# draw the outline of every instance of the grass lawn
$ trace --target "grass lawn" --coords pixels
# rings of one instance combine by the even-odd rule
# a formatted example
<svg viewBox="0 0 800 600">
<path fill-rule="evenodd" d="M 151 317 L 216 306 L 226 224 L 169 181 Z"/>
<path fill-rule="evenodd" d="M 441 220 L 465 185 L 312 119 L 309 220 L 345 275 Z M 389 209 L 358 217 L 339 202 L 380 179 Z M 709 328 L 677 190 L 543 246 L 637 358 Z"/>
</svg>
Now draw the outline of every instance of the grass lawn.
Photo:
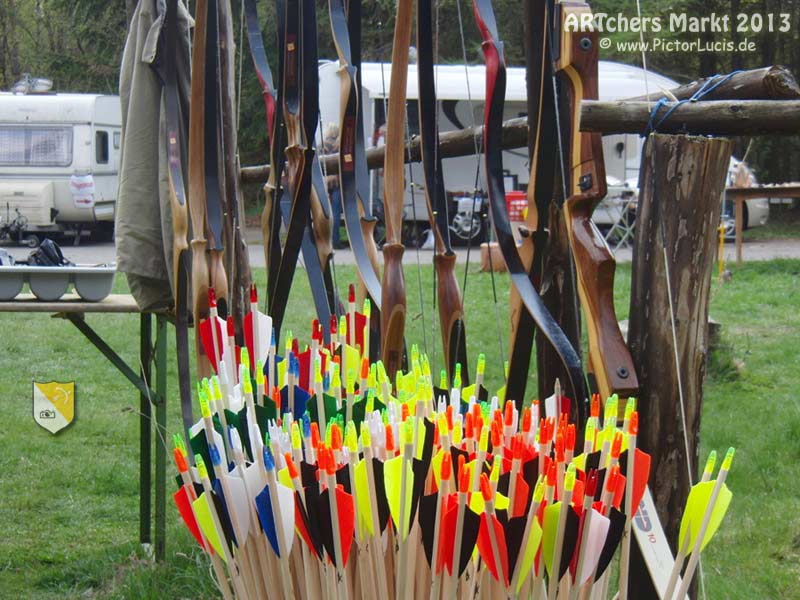
<svg viewBox="0 0 800 600">
<path fill-rule="evenodd" d="M 3 451 L 0 455 L 0 598 L 216 598 L 207 565 L 185 531 L 173 506 L 168 504 L 167 562 L 153 567 L 138 549 L 138 394 L 68 322 L 43 315 L 3 315 L 4 334 L 0 343 L 0 395 L 8 422 L 2 431 Z M 708 598 L 795 598 L 800 574 L 800 403 L 796 394 L 800 386 L 800 261 L 776 261 L 733 266 L 733 280 L 721 288 L 715 281 L 710 312 L 723 326 L 721 347 L 711 355 L 703 418 L 701 457 L 734 445 L 738 452 L 727 483 L 735 495 L 726 521 L 704 555 Z M 499 387 L 508 331 L 508 277 L 496 276 L 498 303 L 495 309 L 491 278 L 473 268 L 468 281 L 466 308 L 470 356 L 473 362 L 479 351 L 487 353 L 487 376 L 492 390 Z M 78 392 L 77 419 L 73 425 L 55 437 L 36 425 L 31 416 L 31 381 L 76 380 Z M 431 268 L 422 269 L 420 281 L 415 268 L 406 272 L 409 308 L 408 338 L 427 348 L 439 369 L 441 344 L 433 317 Z M 138 317 L 107 315 L 87 317 L 92 326 L 133 366 L 138 358 Z M 305 339 L 312 310 L 304 277 L 298 272 L 286 325 Z M 181 428 L 174 363 L 169 374 L 169 421 L 167 439 Z M 628 314 L 629 266 L 619 267 L 616 294 L 620 319 Z M 338 280 L 343 286 L 355 277 L 352 268 L 338 268 Z M 115 291 L 126 291 L 124 277 L 119 276 Z M 256 273 L 263 290 L 264 270 Z M 425 309 L 420 309 L 420 288 Z"/>
<path fill-rule="evenodd" d="M 748 229 L 743 232 L 743 239 L 747 241 L 760 241 L 776 239 L 800 238 L 800 206 L 771 205 L 769 219 L 765 226 Z"/>
</svg>

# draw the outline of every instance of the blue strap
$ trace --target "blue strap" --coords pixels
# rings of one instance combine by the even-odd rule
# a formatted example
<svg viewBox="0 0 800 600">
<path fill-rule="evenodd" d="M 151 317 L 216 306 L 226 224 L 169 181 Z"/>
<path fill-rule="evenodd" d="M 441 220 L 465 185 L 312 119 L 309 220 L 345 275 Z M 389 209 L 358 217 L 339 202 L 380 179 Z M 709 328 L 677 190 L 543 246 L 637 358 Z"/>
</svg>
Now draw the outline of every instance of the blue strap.
<svg viewBox="0 0 800 600">
<path fill-rule="evenodd" d="M 651 111 L 648 123 L 641 137 L 647 137 L 649 134 L 657 132 L 659 127 L 683 104 L 701 100 L 741 71 L 737 70 L 730 73 L 724 76 L 716 75 L 710 78 L 689 98 L 680 100 L 670 107 L 662 117 L 656 120 L 660 110 L 669 103 L 667 97 L 662 97 L 656 102 Z"/>
</svg>

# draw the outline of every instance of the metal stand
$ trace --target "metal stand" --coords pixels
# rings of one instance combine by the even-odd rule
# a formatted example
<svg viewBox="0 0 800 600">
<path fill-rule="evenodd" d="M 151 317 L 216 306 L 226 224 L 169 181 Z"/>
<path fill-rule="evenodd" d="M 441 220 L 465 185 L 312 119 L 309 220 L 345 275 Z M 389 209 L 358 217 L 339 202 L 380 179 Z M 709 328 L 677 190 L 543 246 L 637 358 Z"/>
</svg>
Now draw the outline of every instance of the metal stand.
<svg viewBox="0 0 800 600">
<path fill-rule="evenodd" d="M 166 438 L 167 334 L 167 317 L 166 313 L 141 313 L 132 297 L 128 295 L 112 295 L 100 302 L 93 303 L 85 302 L 72 295 L 67 295 L 59 302 L 39 302 L 29 294 L 24 294 L 10 302 L 0 302 L 0 312 L 50 313 L 54 317 L 68 319 L 140 393 L 140 480 L 139 541 L 147 549 L 152 548 L 151 526 L 152 521 L 153 425 L 152 413 L 155 406 L 155 426 L 157 434 L 155 440 L 155 536 L 154 555 L 157 562 L 165 559 L 166 499 Z M 140 315 L 140 352 L 141 368 L 138 374 L 125 362 L 85 320 L 85 313 L 135 313 Z M 156 318 L 155 339 L 154 345 L 152 319 L 154 314 Z M 153 367 L 155 367 L 155 389 L 151 388 Z"/>
</svg>

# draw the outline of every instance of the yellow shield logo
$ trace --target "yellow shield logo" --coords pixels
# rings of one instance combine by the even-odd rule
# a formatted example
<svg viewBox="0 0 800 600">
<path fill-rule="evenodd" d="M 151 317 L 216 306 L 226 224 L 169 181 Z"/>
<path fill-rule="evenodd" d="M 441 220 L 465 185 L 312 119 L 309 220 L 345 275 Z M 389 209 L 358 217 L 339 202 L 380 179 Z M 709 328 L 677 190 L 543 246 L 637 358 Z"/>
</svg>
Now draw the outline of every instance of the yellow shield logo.
<svg viewBox="0 0 800 600">
<path fill-rule="evenodd" d="M 71 424 L 74 418 L 75 410 L 75 382 L 55 382 L 41 383 L 33 381 L 33 417 L 37 424 L 54 434 Z"/>
</svg>

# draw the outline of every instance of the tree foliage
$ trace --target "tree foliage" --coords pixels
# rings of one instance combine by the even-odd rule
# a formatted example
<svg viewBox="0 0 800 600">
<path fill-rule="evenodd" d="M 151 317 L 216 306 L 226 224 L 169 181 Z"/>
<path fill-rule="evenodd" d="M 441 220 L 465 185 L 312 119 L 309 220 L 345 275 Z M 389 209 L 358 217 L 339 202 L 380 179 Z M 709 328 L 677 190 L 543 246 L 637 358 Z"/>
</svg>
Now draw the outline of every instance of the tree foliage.
<svg viewBox="0 0 800 600">
<path fill-rule="evenodd" d="M 0 89 L 7 89 L 25 73 L 52 78 L 58 91 L 116 93 L 118 69 L 126 36 L 126 20 L 136 0 L 1 0 L 0 5 Z M 734 42 L 735 49 L 703 52 L 646 52 L 647 67 L 682 82 L 709 75 L 773 64 L 783 64 L 796 73 L 800 72 L 800 0 L 650 0 L 641 3 L 642 16 L 661 16 L 666 20 L 668 13 L 686 13 L 693 16 L 730 15 L 732 29 L 726 33 L 648 32 L 643 35 L 646 42 L 657 36 L 665 39 L 714 41 L 727 40 Z M 469 0 L 440 0 L 437 8 L 438 62 L 448 63 L 481 63 L 480 41 Z M 240 153 L 243 164 L 265 161 L 266 139 L 263 103 L 245 39 L 239 46 L 242 59 Z M 800 180 L 800 141 L 796 137 L 756 139 L 748 157 L 757 167 L 761 181 Z M 363 0 L 363 61 L 390 61 L 396 0 Z M 524 37 L 521 0 L 493 0 L 509 65 L 524 64 Z M 791 27 L 789 32 L 737 32 L 735 26 L 737 14 L 788 14 Z M 264 35 L 272 66 L 276 64 L 275 4 L 272 0 L 258 2 Z M 317 0 L 320 58 L 335 58 L 329 25 L 326 0 Z M 626 0 L 595 0 L 590 3 L 594 11 L 636 17 L 636 3 Z M 601 59 L 642 65 L 641 51 L 617 51 L 613 48 L 601 50 Z M 614 41 L 639 41 L 637 32 L 605 34 Z M 741 51 L 737 44 L 746 39 L 753 43 L 754 51 Z M 239 22 L 240 0 L 231 0 L 237 24 Z M 739 145 L 742 153 L 749 143 L 745 139 Z"/>
</svg>

